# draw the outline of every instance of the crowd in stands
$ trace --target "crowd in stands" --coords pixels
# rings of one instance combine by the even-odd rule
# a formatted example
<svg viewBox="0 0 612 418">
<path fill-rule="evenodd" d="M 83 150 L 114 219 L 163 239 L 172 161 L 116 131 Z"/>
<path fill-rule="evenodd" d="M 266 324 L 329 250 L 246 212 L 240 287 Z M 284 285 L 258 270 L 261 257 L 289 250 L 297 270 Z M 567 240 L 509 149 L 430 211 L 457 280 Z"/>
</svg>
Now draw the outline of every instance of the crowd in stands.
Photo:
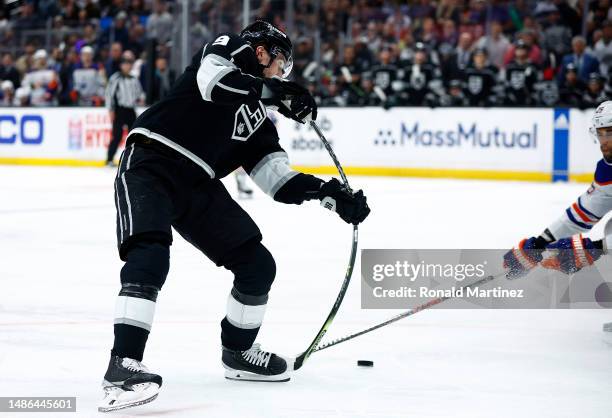
<svg viewBox="0 0 612 418">
<path fill-rule="evenodd" d="M 321 106 L 551 106 L 592 107 L 612 96 L 612 2 L 608 0 L 518 0 L 514 1 L 494 0 L 395 0 L 294 0 L 291 20 L 287 21 L 286 0 L 251 0 L 252 18 L 263 18 L 288 31 L 294 42 L 294 79 L 308 86 Z M 0 64 L 1 102 L 4 106 L 103 105 L 105 82 L 118 69 L 122 54 L 129 50 L 134 56 L 133 75 L 140 79 L 143 86 L 151 86 L 150 103 L 167 94 L 176 76 L 171 66 L 173 37 L 177 29 L 175 10 L 179 5 L 163 0 L 24 0 L 5 2 L 0 12 L 0 48 L 5 51 Z M 189 34 L 196 48 L 211 40 L 214 33 L 240 30 L 242 0 L 193 0 Z M 54 47 L 47 51 L 34 41 L 25 43 L 23 50 L 13 53 L 8 48 L 23 31 L 51 26 Z M 146 41 L 153 38 L 157 41 L 154 71 L 146 71 Z"/>
</svg>

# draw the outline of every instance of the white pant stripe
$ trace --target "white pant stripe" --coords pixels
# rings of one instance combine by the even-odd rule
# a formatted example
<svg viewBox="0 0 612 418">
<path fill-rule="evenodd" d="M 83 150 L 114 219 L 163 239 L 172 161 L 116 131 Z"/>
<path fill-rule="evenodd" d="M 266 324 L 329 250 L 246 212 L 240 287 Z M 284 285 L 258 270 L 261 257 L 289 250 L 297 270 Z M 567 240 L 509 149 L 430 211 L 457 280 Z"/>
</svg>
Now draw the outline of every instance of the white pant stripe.
<svg viewBox="0 0 612 418">
<path fill-rule="evenodd" d="M 131 206 L 128 189 L 127 186 L 125 179 L 125 174 L 124 172 L 121 176 L 122 183 L 124 187 L 124 192 L 127 204 L 128 211 L 129 229 L 129 236 L 131 236 L 133 231 L 132 217 Z"/>
</svg>

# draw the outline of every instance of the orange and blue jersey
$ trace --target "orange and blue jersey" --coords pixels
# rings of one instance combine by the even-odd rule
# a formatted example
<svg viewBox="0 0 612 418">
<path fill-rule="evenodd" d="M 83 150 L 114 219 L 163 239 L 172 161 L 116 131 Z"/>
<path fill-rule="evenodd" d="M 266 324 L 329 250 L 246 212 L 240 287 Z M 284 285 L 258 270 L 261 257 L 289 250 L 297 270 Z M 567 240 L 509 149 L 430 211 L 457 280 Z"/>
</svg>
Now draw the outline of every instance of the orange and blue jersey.
<svg viewBox="0 0 612 418">
<path fill-rule="evenodd" d="M 603 159 L 598 162 L 595 173 L 593 182 L 587 191 L 579 197 L 571 206 L 567 208 L 564 214 L 548 228 L 553 235 L 557 239 L 568 237 L 578 233 L 587 232 L 605 216 L 612 208 L 612 164 Z"/>
</svg>

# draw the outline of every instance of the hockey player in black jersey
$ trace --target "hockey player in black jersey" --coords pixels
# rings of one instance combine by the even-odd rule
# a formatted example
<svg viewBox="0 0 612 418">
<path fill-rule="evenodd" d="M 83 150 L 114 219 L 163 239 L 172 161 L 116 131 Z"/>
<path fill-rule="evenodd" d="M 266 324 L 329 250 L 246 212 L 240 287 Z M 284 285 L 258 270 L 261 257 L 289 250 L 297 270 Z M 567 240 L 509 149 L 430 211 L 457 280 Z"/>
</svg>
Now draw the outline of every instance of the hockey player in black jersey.
<svg viewBox="0 0 612 418">
<path fill-rule="evenodd" d="M 487 63 L 487 53 L 485 49 L 477 49 L 472 55 L 472 65 L 468 66 L 464 71 L 464 80 L 466 87 L 465 91 L 470 106 L 487 107 L 494 104 L 493 87 L 494 89 L 497 79 L 497 71 L 495 67 Z"/>
<path fill-rule="evenodd" d="M 510 106 L 530 106 L 533 102 L 534 85 L 538 80 L 538 69 L 529 60 L 527 46 L 524 41 L 520 40 L 516 42 L 515 55 L 515 59 L 509 63 L 505 70 L 506 94 L 506 104 Z"/>
<path fill-rule="evenodd" d="M 242 167 L 259 187 L 276 201 L 295 205 L 313 199 L 332 201 L 333 205 L 326 205 L 348 223 L 358 224 L 368 216 L 369 209 L 363 192 L 349 193 L 336 178 L 326 182 L 313 176 L 293 171 L 279 142 L 277 131 L 267 115 L 267 107 L 275 108 L 283 115 L 302 123 L 316 116 L 316 104 L 306 89 L 285 79 L 292 66 L 292 44 L 286 35 L 268 23 L 259 21 L 245 28 L 240 35 L 222 34 L 199 50 L 167 96 L 140 115 L 129 134 L 115 182 L 118 248 L 121 259 L 126 262 L 121 271 L 121 289 L 117 299 L 114 323 L 115 339 L 103 385 L 105 396 L 98 410 L 104 412 L 147 403 L 156 398 L 162 383 L 161 377 L 148 371 L 141 363 L 147 339 L 152 325 L 156 301 L 169 269 L 169 249 L 172 242 L 171 226 L 218 266 L 230 270 L 234 275 L 233 286 L 228 298 L 226 315 L 221 322 L 222 362 L 227 379 L 262 381 L 288 381 L 289 376 L 285 360 L 254 343 L 263 320 L 269 291 L 275 276 L 275 260 L 262 244 L 260 231 L 248 214 L 231 198 L 219 179 Z"/>
</svg>

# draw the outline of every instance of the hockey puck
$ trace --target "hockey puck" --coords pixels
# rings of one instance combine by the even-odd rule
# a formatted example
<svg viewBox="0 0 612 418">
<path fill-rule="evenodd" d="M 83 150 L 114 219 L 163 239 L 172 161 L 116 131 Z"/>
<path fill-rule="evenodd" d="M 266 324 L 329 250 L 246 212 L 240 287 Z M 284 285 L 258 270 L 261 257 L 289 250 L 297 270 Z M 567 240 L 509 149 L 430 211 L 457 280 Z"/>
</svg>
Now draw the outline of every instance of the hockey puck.
<svg viewBox="0 0 612 418">
<path fill-rule="evenodd" d="M 358 360 L 357 363 L 358 366 L 367 367 L 373 367 L 374 363 L 373 361 L 367 360 Z"/>
</svg>

